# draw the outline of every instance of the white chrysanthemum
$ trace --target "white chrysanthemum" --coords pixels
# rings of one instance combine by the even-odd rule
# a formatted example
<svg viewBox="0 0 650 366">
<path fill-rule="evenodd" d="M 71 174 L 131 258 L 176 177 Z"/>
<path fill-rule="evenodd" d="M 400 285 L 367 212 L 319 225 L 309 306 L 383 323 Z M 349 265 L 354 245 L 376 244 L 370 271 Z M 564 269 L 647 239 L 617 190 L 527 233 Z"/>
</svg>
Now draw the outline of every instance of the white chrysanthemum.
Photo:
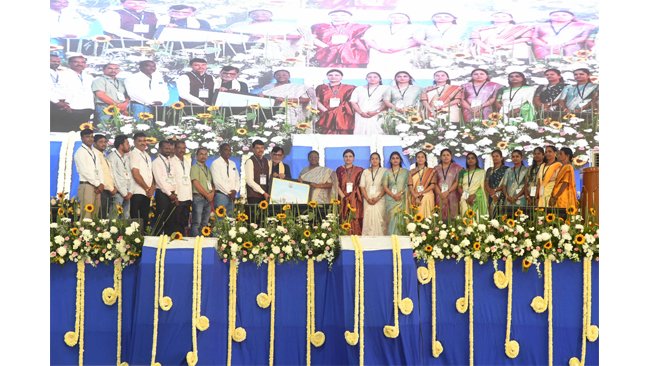
<svg viewBox="0 0 650 366">
<path fill-rule="evenodd" d="M 414 232 L 416 228 L 416 224 L 411 222 L 412 223 L 407 224 L 407 228 L 406 226 L 407 231 L 412 233 L 413 232 Z"/>
<path fill-rule="evenodd" d="M 247 228 L 242 226 L 241 228 L 240 226 L 238 230 L 240 234 L 244 234 L 247 233 L 248 229 Z"/>
<path fill-rule="evenodd" d="M 281 251 L 280 247 L 273 245 L 272 246 L 272 253 L 276 254 L 276 255 L 280 253 Z"/>
<path fill-rule="evenodd" d="M 459 253 L 461 248 L 459 247 L 461 246 L 456 245 L 452 245 L 452 252 L 456 254 L 458 254 Z"/>
<path fill-rule="evenodd" d="M 446 239 L 448 234 L 446 230 L 441 230 L 439 234 L 439 238 L 442 240 L 445 240 Z"/>
<path fill-rule="evenodd" d="M 67 249 L 64 247 L 62 246 L 58 248 L 57 247 L 56 252 L 57 254 L 62 257 L 66 255 L 64 254 L 67 254 Z"/>
<path fill-rule="evenodd" d="M 540 256 L 540 252 L 537 250 L 535 249 L 531 251 L 531 253 L 532 257 L 536 259 L 537 258 Z"/>
<path fill-rule="evenodd" d="M 58 235 L 54 238 L 54 242 L 59 245 L 63 244 L 64 242 L 64 238 L 62 236 Z"/>
</svg>

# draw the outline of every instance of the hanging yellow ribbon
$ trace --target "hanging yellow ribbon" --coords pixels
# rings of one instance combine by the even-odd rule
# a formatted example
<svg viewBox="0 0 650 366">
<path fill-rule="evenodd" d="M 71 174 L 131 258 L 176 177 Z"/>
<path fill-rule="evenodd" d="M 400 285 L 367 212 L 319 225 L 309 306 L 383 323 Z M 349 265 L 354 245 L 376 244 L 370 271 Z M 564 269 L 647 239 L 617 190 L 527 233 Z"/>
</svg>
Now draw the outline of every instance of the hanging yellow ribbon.
<svg viewBox="0 0 650 366">
<path fill-rule="evenodd" d="M 429 274 L 432 287 L 431 291 L 432 311 L 432 354 L 436 359 L 442 353 L 444 349 L 441 342 L 437 338 L 437 313 L 436 309 L 437 305 L 436 273 L 435 264 L 435 260 L 432 258 L 430 258 L 427 263 L 427 269 Z"/>
<path fill-rule="evenodd" d="M 469 309 L 469 365 L 473 366 L 474 362 L 474 346 L 473 323 L 473 261 L 471 257 L 465 257 L 465 292 L 463 297 L 457 299 L 456 304 L 456 308 L 458 312 L 463 313 L 467 312 Z"/>
<path fill-rule="evenodd" d="M 306 349 L 306 364 L 311 366 L 311 346 L 320 347 L 325 343 L 325 334 L 320 331 L 316 332 L 315 311 L 315 283 L 314 260 L 310 258 L 307 261 L 307 322 Z"/>
<path fill-rule="evenodd" d="M 121 261 L 114 261 L 114 286 L 105 288 L 102 292 L 102 300 L 106 305 L 111 306 L 117 302 L 118 306 L 117 313 L 117 339 L 116 362 L 116 366 L 128 366 L 128 362 L 121 362 L 121 347 L 122 325 L 122 271 L 123 269 Z"/>
<path fill-rule="evenodd" d="M 507 279 L 508 294 L 507 305 L 507 320 L 506 327 L 505 350 L 506 355 L 510 358 L 516 358 L 519 353 L 519 343 L 515 340 L 511 340 L 512 307 L 512 292 L 513 280 L 512 261 L 512 257 L 507 257 L 505 264 L 505 275 Z"/>
<path fill-rule="evenodd" d="M 584 366 L 586 359 L 586 341 L 595 342 L 598 338 L 598 327 L 591 324 L 591 292 L 592 288 L 591 283 L 591 269 L 592 265 L 591 258 L 584 257 L 583 262 L 583 328 L 581 340 L 582 344 L 581 359 L 577 359 L 576 357 L 572 357 L 569 361 L 569 366 Z"/>
<path fill-rule="evenodd" d="M 351 239 L 355 252 L 355 295 L 354 326 L 354 332 L 345 331 L 344 335 L 347 343 L 352 346 L 359 344 L 359 366 L 364 366 L 364 271 L 363 250 L 360 242 L 358 236 L 352 234 Z"/>
<path fill-rule="evenodd" d="M 268 263 L 267 286 L 271 301 L 270 322 L 270 330 L 269 353 L 269 365 L 272 366 L 274 362 L 274 339 L 275 317 L 275 307 L 276 303 L 275 290 L 275 260 L 271 259 Z"/>
<path fill-rule="evenodd" d="M 79 260 L 77 263 L 77 272 L 76 276 L 77 280 L 75 308 L 75 330 L 66 332 L 64 336 L 64 341 L 68 346 L 73 347 L 78 344 L 79 348 L 79 353 L 78 360 L 79 366 L 83 366 L 84 340 L 85 296 L 85 264 L 83 260 Z"/>
<path fill-rule="evenodd" d="M 160 269 L 162 260 L 164 262 L 164 251 L 166 250 L 166 246 L 169 239 L 166 235 L 161 235 L 157 246 L 155 266 L 154 270 L 155 274 L 154 303 L 153 334 L 152 340 L 151 363 L 152 366 L 160 366 L 160 363 L 156 362 L 157 341 L 158 331 L 158 315 L 159 307 L 161 307 L 160 300 L 162 285 Z"/>
<path fill-rule="evenodd" d="M 401 252 L 398 238 L 395 234 L 391 236 L 393 263 L 393 289 L 394 325 L 386 325 L 383 329 L 384 335 L 389 338 L 395 338 L 399 336 L 399 312 L 401 312 L 405 315 L 409 315 L 413 309 L 413 301 L 409 298 L 402 298 L 402 267 Z"/>
<path fill-rule="evenodd" d="M 235 326 L 236 322 L 237 282 L 238 263 L 236 259 L 231 259 L 230 263 L 229 284 L 229 310 L 228 314 L 229 318 L 228 331 L 228 340 L 227 363 L 228 366 L 232 365 L 232 341 L 243 342 L 246 338 L 246 332 L 244 328 Z"/>
<path fill-rule="evenodd" d="M 544 263 L 544 297 L 538 296 L 535 297 L 530 304 L 533 310 L 538 313 L 543 313 L 544 311 L 548 311 L 548 362 L 549 366 L 553 366 L 553 329 L 552 294 L 552 260 L 546 259 Z"/>
</svg>

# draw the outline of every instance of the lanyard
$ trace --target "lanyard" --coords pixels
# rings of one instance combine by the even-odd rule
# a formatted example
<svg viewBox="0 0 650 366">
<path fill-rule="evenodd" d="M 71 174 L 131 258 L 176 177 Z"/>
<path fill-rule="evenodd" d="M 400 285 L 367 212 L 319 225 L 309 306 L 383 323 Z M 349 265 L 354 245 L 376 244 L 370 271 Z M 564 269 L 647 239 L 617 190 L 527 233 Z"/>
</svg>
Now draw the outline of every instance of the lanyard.
<svg viewBox="0 0 650 366">
<path fill-rule="evenodd" d="M 555 27 L 554 27 L 552 22 L 549 22 L 550 26 L 552 30 L 555 34 L 556 36 L 560 35 L 558 34 L 573 22 L 571 21 L 570 21 L 558 30 L 556 31 Z"/>
<path fill-rule="evenodd" d="M 556 161 L 554 162 L 550 165 L 546 165 L 546 163 L 544 168 L 543 170 L 542 179 L 543 180 L 544 180 L 547 172 L 550 167 L 551 166 L 556 163 L 558 162 Z"/>
<path fill-rule="evenodd" d="M 422 185 L 422 181 L 424 172 L 424 168 L 423 168 L 419 170 L 418 169 L 417 175 L 418 173 L 419 181 L 420 185 Z"/>
<path fill-rule="evenodd" d="M 436 89 L 434 89 L 436 92 L 439 99 L 442 95 L 446 87 L 446 85 L 443 85 L 442 88 L 441 88 L 437 86 L 436 85 Z M 438 93 L 438 89 L 440 90 Z"/>
<path fill-rule="evenodd" d="M 91 157 L 93 161 L 95 168 L 97 168 L 96 163 L 96 157 L 92 149 L 88 149 L 85 145 L 82 145 L 82 146 L 87 152 Z"/>
<path fill-rule="evenodd" d="M 367 88 L 368 98 L 369 98 L 374 94 L 377 89 L 378 89 L 379 85 L 375 87 L 373 91 L 371 93 L 370 91 L 370 87 L 369 84 Z"/>
<path fill-rule="evenodd" d="M 159 158 L 161 158 L 166 170 L 168 177 L 171 173 L 171 163 L 169 163 L 169 164 L 165 162 L 165 157 L 163 155 L 159 154 Z"/>
<path fill-rule="evenodd" d="M 485 81 L 477 91 L 473 82 L 471 83 L 475 96 L 478 97 L 483 87 L 486 85 L 487 81 Z"/>
<path fill-rule="evenodd" d="M 446 183 L 447 176 L 451 167 L 451 162 L 448 167 L 446 172 L 445 173 L 444 166 L 443 168 L 441 164 L 443 175 L 443 181 Z"/>
<path fill-rule="evenodd" d="M 229 178 L 229 160 L 224 159 L 224 162 L 225 160 L 227 166 L 226 169 L 227 175 Z"/>
<path fill-rule="evenodd" d="M 516 168 L 513 167 L 513 169 L 515 180 L 516 185 L 518 188 L 521 184 L 521 182 L 519 182 L 519 176 L 520 178 L 521 169 L 523 168 L 523 164 L 519 169 L 519 174 L 516 169 Z"/>
<path fill-rule="evenodd" d="M 125 9 L 126 12 L 134 18 L 139 21 L 140 24 L 143 24 L 144 14 L 144 13 L 138 15 L 140 16 L 138 16 L 134 14 L 130 11 Z"/>
<path fill-rule="evenodd" d="M 139 153 L 149 168 L 149 163 L 147 158 L 145 154 L 142 153 L 142 151 L 139 151 Z"/>
<path fill-rule="evenodd" d="M 473 177 L 477 169 L 475 168 L 474 168 L 471 174 L 471 177 L 469 174 L 469 170 L 468 173 L 468 192 L 470 187 L 471 187 L 471 183 L 473 179 Z"/>
<path fill-rule="evenodd" d="M 328 86 L 334 97 L 337 97 L 339 90 L 341 84 L 336 85 L 336 90 L 333 89 L 331 85 L 332 84 L 328 84 Z"/>
<path fill-rule="evenodd" d="M 584 101 L 584 96 L 587 85 L 588 87 L 589 82 L 587 82 L 583 87 L 581 93 L 580 90 L 579 85 L 576 85 L 576 89 L 577 93 L 580 98 L 580 99 Z"/>
<path fill-rule="evenodd" d="M 347 182 L 352 182 L 351 175 L 352 177 L 352 170 L 354 166 L 352 165 L 350 168 L 350 169 L 344 167 L 347 178 Z"/>
<path fill-rule="evenodd" d="M 205 88 L 205 84 L 206 76 L 204 73 L 202 76 L 202 78 L 200 78 L 192 71 L 193 72 L 189 72 L 201 83 L 201 88 L 203 89 Z"/>
<path fill-rule="evenodd" d="M 211 177 L 207 168 L 205 164 L 197 163 L 198 166 L 200 171 L 204 174 L 207 180 L 211 181 Z"/>
<path fill-rule="evenodd" d="M 54 84 L 58 84 L 59 80 L 59 75 L 57 71 L 58 70 L 54 70 L 54 73 L 50 73 L 51 78 Z M 54 76 L 55 74 L 55 78 Z"/>
<path fill-rule="evenodd" d="M 392 167 L 391 170 L 391 171 L 393 175 L 394 179 L 394 184 L 396 187 L 397 183 L 397 179 L 399 175 L 401 167 L 400 170 L 399 168 L 396 175 L 394 171 Z"/>
<path fill-rule="evenodd" d="M 373 170 L 374 169 L 370 168 L 372 181 L 372 185 L 374 185 L 375 179 L 379 170 L 379 166 L 376 171 L 373 174 Z"/>
<path fill-rule="evenodd" d="M 509 88 L 509 99 L 511 103 L 512 101 L 516 95 L 523 87 L 524 86 L 520 86 L 515 92 L 513 96 L 512 92 L 513 88 Z"/>
<path fill-rule="evenodd" d="M 122 158 L 117 150 L 114 150 L 115 154 L 117 155 L 121 162 L 123 166 L 125 171 L 127 170 L 126 164 L 124 159 Z"/>
<path fill-rule="evenodd" d="M 398 84 L 397 88 L 399 93 L 401 97 L 401 100 L 404 100 L 404 96 L 408 89 L 409 89 L 410 85 L 407 86 L 404 90 L 404 92 L 402 92 Z"/>
<path fill-rule="evenodd" d="M 184 159 L 182 158 L 180 158 L 179 161 L 182 167 L 183 171 L 183 176 L 185 176 L 185 172 Z"/>
</svg>

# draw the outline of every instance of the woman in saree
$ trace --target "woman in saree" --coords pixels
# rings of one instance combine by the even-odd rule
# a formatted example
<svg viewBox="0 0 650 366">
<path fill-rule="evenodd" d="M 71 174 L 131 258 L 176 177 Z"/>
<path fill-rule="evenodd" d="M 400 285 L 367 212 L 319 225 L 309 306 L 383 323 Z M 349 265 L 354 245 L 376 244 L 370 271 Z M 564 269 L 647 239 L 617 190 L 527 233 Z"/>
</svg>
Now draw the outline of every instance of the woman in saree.
<svg viewBox="0 0 650 366">
<path fill-rule="evenodd" d="M 572 56 L 575 52 L 585 48 L 585 43 L 595 26 L 591 24 L 577 20 L 572 12 L 565 10 L 557 10 L 549 13 L 549 20 L 536 26 L 533 32 L 532 41 L 534 54 L 536 58 L 541 59 L 552 55 L 563 56 Z"/>
<path fill-rule="evenodd" d="M 291 84 L 289 71 L 281 69 L 273 73 L 276 83 L 268 84 L 261 89 L 260 97 L 270 97 L 274 98 L 276 107 L 284 104 L 289 123 L 295 125 L 306 120 L 307 112 L 306 107 L 310 105 L 316 106 L 317 100 L 314 88 L 302 84 Z"/>
<path fill-rule="evenodd" d="M 540 167 L 537 176 L 537 185 L 536 192 L 537 206 L 541 208 L 549 207 L 549 202 L 552 195 L 553 189 L 556 183 L 557 176 L 562 164 L 556 160 L 557 148 L 554 146 L 550 145 L 545 147 L 545 162 Z"/>
<path fill-rule="evenodd" d="M 504 122 L 508 122 L 508 118 L 522 117 L 522 122 L 535 121 L 534 95 L 536 91 L 536 87 L 531 85 L 527 85 L 527 81 L 525 75 L 520 72 L 512 72 L 508 74 L 508 84 L 510 85 L 499 90 L 496 100 L 496 107 L 499 112 L 504 118 Z"/>
<path fill-rule="evenodd" d="M 443 221 L 450 221 L 457 217 L 459 213 L 459 205 L 460 195 L 457 189 L 458 188 L 459 176 L 463 168 L 452 160 L 453 153 L 450 149 L 445 148 L 440 152 L 439 163 L 434 169 L 436 175 L 434 188 L 435 194 L 436 204 L 440 209 L 440 219 Z"/>
<path fill-rule="evenodd" d="M 341 202 L 341 220 L 349 220 L 351 227 L 349 233 L 352 235 L 360 235 L 362 231 L 363 218 L 364 214 L 363 199 L 360 189 L 360 184 L 361 176 L 363 172 L 363 168 L 353 165 L 355 155 L 352 149 L 346 149 L 343 153 L 344 165 L 337 168 L 336 173 L 338 183 L 338 192 Z"/>
<path fill-rule="evenodd" d="M 544 73 L 544 75 L 548 81 L 548 85 L 540 85 L 535 92 L 533 102 L 537 110 L 537 113 L 543 118 L 549 117 L 555 120 L 560 120 L 561 114 L 559 102 L 560 96 L 566 85 L 561 73 L 558 69 L 547 69 Z"/>
<path fill-rule="evenodd" d="M 401 113 L 405 113 L 408 109 L 417 110 L 419 107 L 419 103 L 422 88 L 415 84 L 414 85 L 414 80 L 408 72 L 404 71 L 398 71 L 395 75 L 394 80 L 395 82 L 393 87 L 391 87 L 390 98 L 386 98 L 384 102 L 387 107 Z"/>
<path fill-rule="evenodd" d="M 311 60 L 317 67 L 341 67 L 352 68 L 367 67 L 369 56 L 369 50 L 365 42 L 362 37 L 366 31 L 370 26 L 365 24 L 349 23 L 353 13 L 346 10 L 338 9 L 329 12 L 330 22 L 315 24 L 311 27 L 311 31 L 314 37 L 313 44 L 318 48 Z"/>
<path fill-rule="evenodd" d="M 504 161 L 502 153 L 498 148 L 491 153 L 493 167 L 487 168 L 484 187 L 488 197 L 488 201 L 490 216 L 492 218 L 499 214 L 505 202 L 505 195 L 502 193 L 503 189 L 501 183 L 505 174 L 508 169 L 508 167 L 504 165 Z"/>
<path fill-rule="evenodd" d="M 530 54 L 531 49 L 528 43 L 531 39 L 533 27 L 528 25 L 516 24 L 511 13 L 497 12 L 491 15 L 492 20 L 491 25 L 478 28 L 469 36 L 472 43 L 472 50 L 475 55 L 480 55 L 504 54 L 511 58 L 528 59 Z"/>
<path fill-rule="evenodd" d="M 577 85 L 570 85 L 565 87 L 559 98 L 558 102 L 563 113 L 572 113 L 583 119 L 590 119 L 594 110 L 597 110 L 599 89 L 598 84 L 591 83 L 591 73 L 589 69 L 584 68 L 580 68 L 573 71 L 574 78 Z"/>
<path fill-rule="evenodd" d="M 458 25 L 456 16 L 447 12 L 438 12 L 433 14 L 431 20 L 433 25 L 425 26 L 424 35 L 424 39 L 418 40 L 424 48 L 429 49 L 442 56 L 452 57 L 456 53 L 465 51 L 463 43 L 464 28 Z"/>
<path fill-rule="evenodd" d="M 352 134 L 354 129 L 354 111 L 350 101 L 355 86 L 341 83 L 343 73 L 337 69 L 332 69 L 327 72 L 328 84 L 322 84 L 316 87 L 317 105 L 321 113 L 319 118 L 316 124 L 320 132 L 324 134 Z"/>
<path fill-rule="evenodd" d="M 564 218 L 568 207 L 577 208 L 578 205 L 574 169 L 572 165 L 573 152 L 570 148 L 564 147 L 558 151 L 558 160 L 562 165 L 558 172 L 555 185 L 553 188 L 551 197 L 549 200 L 549 207 L 566 209 L 559 212 Z"/>
<path fill-rule="evenodd" d="M 435 201 L 434 191 L 436 180 L 435 182 L 436 175 L 433 169 L 428 167 L 426 152 L 420 151 L 416 153 L 416 163 L 414 167 L 409 173 L 409 179 L 408 184 L 412 205 L 417 207 L 417 212 L 424 218 L 430 217 L 434 211 Z"/>
<path fill-rule="evenodd" d="M 364 200 L 364 212 L 362 230 L 362 235 L 366 235 L 381 236 L 386 235 L 387 230 L 386 225 L 385 193 L 383 187 L 383 178 L 387 170 L 381 166 L 381 159 L 379 154 L 375 152 L 370 155 L 370 167 L 362 172 L 360 183 L 360 190 Z"/>
<path fill-rule="evenodd" d="M 466 155 L 466 168 L 460 174 L 458 189 L 461 195 L 460 204 L 460 215 L 464 217 L 469 209 L 472 209 L 476 217 L 482 219 L 483 216 L 488 215 L 488 204 L 485 189 L 485 170 L 481 169 L 478 162 L 478 158 L 475 153 L 471 152 Z"/>
<path fill-rule="evenodd" d="M 501 185 L 505 200 L 505 213 L 511 216 L 518 209 L 524 209 L 526 205 L 526 191 L 528 168 L 523 165 L 523 152 L 520 150 L 513 150 L 511 157 L 514 166 L 506 171 L 502 180 L 501 181 Z"/>
<path fill-rule="evenodd" d="M 407 203 L 408 189 L 407 185 L 408 179 L 408 170 L 402 168 L 403 160 L 400 154 L 396 151 L 391 153 L 390 160 L 391 167 L 385 174 L 383 178 L 383 187 L 385 195 L 386 209 L 386 217 L 389 222 L 388 224 L 387 235 L 400 234 L 404 232 L 404 213 L 407 207 Z"/>
<path fill-rule="evenodd" d="M 299 175 L 298 182 L 307 183 L 311 186 L 310 193 L 310 199 L 320 204 L 329 204 L 331 200 L 337 197 L 338 191 L 338 181 L 335 172 L 328 168 L 319 166 L 319 153 L 316 151 L 311 151 L 308 155 L 309 166 L 303 169 Z"/>
<path fill-rule="evenodd" d="M 452 85 L 448 73 L 441 70 L 434 73 L 434 86 L 426 88 L 421 95 L 421 102 L 424 108 L 427 118 L 444 118 L 449 122 L 458 123 L 460 120 L 460 107 L 462 96 L 462 90 L 460 86 Z"/>
<path fill-rule="evenodd" d="M 402 13 L 393 13 L 388 16 L 390 21 L 390 25 L 379 25 L 370 27 L 364 34 L 363 38 L 370 50 L 369 57 L 368 68 L 378 70 L 394 70 L 397 65 L 405 63 L 412 57 L 409 53 L 409 49 L 419 46 L 417 39 L 422 39 L 424 32 L 420 26 L 412 24 L 409 15 Z"/>
<path fill-rule="evenodd" d="M 354 135 L 374 135 L 383 134 L 382 126 L 383 118 L 380 114 L 386 107 L 383 100 L 390 97 L 390 87 L 382 85 L 382 79 L 380 74 L 375 72 L 371 72 L 366 75 L 367 85 L 356 87 L 352 93 L 350 103 L 355 112 Z"/>
<path fill-rule="evenodd" d="M 497 91 L 502 87 L 501 85 L 490 81 L 487 70 L 481 69 L 474 69 L 471 73 L 471 81 L 462 85 L 463 92 L 461 105 L 462 105 L 464 121 L 469 122 L 473 120 L 477 120 L 488 119 L 489 115 L 493 112 L 493 105 L 496 100 Z"/>
<path fill-rule="evenodd" d="M 545 150 L 541 147 L 535 147 L 533 151 L 533 161 L 528 170 L 526 190 L 526 202 L 529 209 L 531 209 L 537 206 L 538 199 L 537 198 L 537 176 L 539 172 L 540 166 L 544 163 L 545 159 Z M 527 215 L 530 217 L 532 212 L 527 212 Z"/>
</svg>

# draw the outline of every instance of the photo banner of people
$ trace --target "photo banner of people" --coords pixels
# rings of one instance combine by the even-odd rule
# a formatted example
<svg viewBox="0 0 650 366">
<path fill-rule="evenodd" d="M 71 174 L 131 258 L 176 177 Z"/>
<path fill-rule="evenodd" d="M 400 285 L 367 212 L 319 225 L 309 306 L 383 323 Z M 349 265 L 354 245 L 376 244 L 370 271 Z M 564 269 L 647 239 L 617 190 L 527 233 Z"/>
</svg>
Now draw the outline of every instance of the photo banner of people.
<svg viewBox="0 0 650 366">
<path fill-rule="evenodd" d="M 520 149 L 531 157 L 535 148 L 553 144 L 573 149 L 576 165 L 593 164 L 593 153 L 598 151 L 598 71 L 598 1 L 590 0 L 569 4 L 559 1 L 474 0 L 445 3 L 410 0 L 281 0 L 269 1 L 77 0 L 50 0 L 51 132 L 68 132 L 89 126 L 109 137 L 143 131 L 158 141 L 171 138 L 188 139 L 190 149 L 205 145 L 214 155 L 223 141 L 242 147 L 260 137 L 271 143 L 288 145 L 297 134 L 387 135 L 400 137 L 404 155 L 413 160 L 418 150 L 437 153 L 448 147 L 459 157 L 470 151 L 483 156 L 498 148 L 505 153 Z M 234 149 L 232 153 L 245 154 L 249 149 Z"/>
</svg>

